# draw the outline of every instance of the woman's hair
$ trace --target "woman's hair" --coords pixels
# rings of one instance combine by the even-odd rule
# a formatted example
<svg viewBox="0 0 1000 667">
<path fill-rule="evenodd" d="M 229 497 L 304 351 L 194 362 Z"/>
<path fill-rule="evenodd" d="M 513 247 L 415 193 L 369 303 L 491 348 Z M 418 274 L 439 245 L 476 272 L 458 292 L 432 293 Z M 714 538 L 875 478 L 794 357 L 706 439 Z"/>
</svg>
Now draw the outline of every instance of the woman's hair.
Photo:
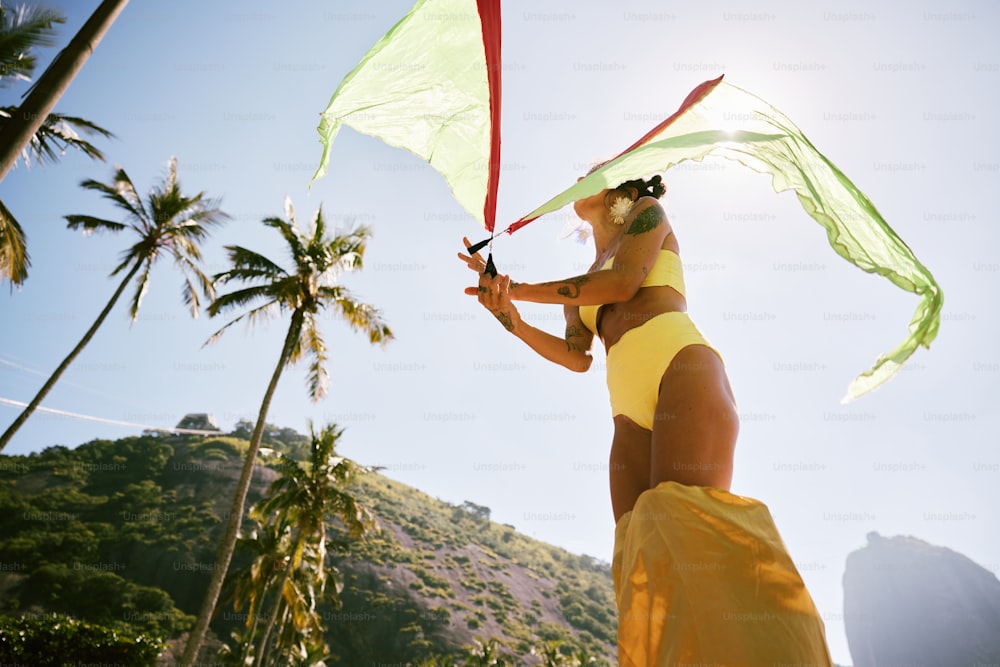
<svg viewBox="0 0 1000 667">
<path fill-rule="evenodd" d="M 658 199 L 664 195 L 666 191 L 666 187 L 662 182 L 662 178 L 658 173 L 648 180 L 642 179 L 636 179 L 624 182 L 617 187 L 616 190 L 634 188 L 639 192 L 637 197 L 650 196 Z"/>
</svg>

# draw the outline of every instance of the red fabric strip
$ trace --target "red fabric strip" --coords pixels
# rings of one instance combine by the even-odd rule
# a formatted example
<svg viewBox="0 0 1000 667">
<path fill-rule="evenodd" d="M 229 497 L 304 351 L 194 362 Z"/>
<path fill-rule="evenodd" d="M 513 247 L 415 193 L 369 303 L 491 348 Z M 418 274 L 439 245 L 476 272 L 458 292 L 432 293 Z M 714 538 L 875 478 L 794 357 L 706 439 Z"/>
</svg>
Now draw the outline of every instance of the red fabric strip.
<svg viewBox="0 0 1000 667">
<path fill-rule="evenodd" d="M 500 166 L 501 95 L 501 17 L 500 0 L 476 0 L 482 26 L 483 41 L 490 99 L 490 125 L 491 129 L 488 183 L 484 209 L 484 218 L 488 232 L 493 232 L 495 225 Z"/>
<path fill-rule="evenodd" d="M 636 148 L 644 144 L 660 133 L 680 116 L 695 104 L 699 102 L 713 90 L 722 80 L 723 75 L 718 78 L 704 82 L 691 91 L 678 110 L 651 130 L 645 135 L 628 148 L 620 153 L 615 159 Z"/>
<path fill-rule="evenodd" d="M 715 79 L 703 82 L 691 91 L 677 111 L 648 132 L 641 138 L 614 158 L 616 159 L 646 143 L 659 134 L 684 113 L 707 96 L 722 80 L 723 75 Z M 504 231 L 509 235 L 537 218 L 523 218 L 509 225 Z"/>
</svg>

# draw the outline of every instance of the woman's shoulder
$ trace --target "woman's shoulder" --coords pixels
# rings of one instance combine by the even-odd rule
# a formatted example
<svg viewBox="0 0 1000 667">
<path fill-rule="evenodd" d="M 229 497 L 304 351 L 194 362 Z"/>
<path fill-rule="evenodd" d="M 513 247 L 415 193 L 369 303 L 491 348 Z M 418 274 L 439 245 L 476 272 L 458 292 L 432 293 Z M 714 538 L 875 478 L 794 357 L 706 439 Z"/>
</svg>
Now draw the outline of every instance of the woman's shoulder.
<svg viewBox="0 0 1000 667">
<path fill-rule="evenodd" d="M 647 195 L 638 198 L 632 208 L 631 213 L 635 216 L 645 211 L 650 211 L 651 214 L 654 213 L 666 220 L 666 214 L 660 199 Z"/>
<path fill-rule="evenodd" d="M 626 234 L 633 235 L 644 233 L 662 227 L 664 236 L 670 234 L 672 230 L 664 210 L 658 199 L 651 196 L 645 196 L 638 198 L 630 213 L 630 219 L 627 224 Z"/>
</svg>

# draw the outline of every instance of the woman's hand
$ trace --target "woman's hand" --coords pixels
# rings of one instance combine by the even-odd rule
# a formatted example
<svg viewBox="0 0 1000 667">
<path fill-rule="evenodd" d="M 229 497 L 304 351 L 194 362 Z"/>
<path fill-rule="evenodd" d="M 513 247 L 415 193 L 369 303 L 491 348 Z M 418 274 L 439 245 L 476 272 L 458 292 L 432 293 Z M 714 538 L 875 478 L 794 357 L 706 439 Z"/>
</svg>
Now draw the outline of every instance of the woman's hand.
<svg viewBox="0 0 1000 667">
<path fill-rule="evenodd" d="M 521 321 L 520 314 L 510 299 L 509 292 L 511 281 L 508 275 L 499 275 L 495 278 L 483 272 L 480 276 L 478 288 L 467 288 L 466 293 L 478 293 L 479 302 L 493 314 L 501 323 L 507 331 L 513 332 Z M 469 292 L 473 289 L 477 292 Z"/>
<path fill-rule="evenodd" d="M 508 331 L 513 332 L 521 320 L 520 315 L 510 298 L 510 291 L 511 281 L 508 275 L 499 275 L 494 278 L 485 273 L 486 262 L 478 252 L 470 256 L 458 252 L 458 258 L 465 262 L 469 268 L 479 273 L 479 284 L 475 287 L 469 287 L 464 290 L 465 294 L 477 296 L 480 303 L 494 315 Z M 469 243 L 467 238 L 462 238 L 467 248 Z"/>
<path fill-rule="evenodd" d="M 486 261 L 478 252 L 470 256 L 462 253 L 458 253 L 458 258 L 466 263 L 469 268 L 478 274 L 482 274 L 486 267 Z M 463 237 L 463 243 L 464 247 L 469 248 L 471 245 L 467 237 Z"/>
</svg>

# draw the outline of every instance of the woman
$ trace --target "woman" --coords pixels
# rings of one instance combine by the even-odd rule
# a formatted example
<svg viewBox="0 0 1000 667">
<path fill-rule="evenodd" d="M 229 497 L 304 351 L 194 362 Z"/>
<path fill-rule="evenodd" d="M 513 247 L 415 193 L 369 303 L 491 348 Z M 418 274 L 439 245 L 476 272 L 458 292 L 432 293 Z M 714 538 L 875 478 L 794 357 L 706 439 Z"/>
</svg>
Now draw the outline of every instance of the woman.
<svg viewBox="0 0 1000 667">
<path fill-rule="evenodd" d="M 735 401 L 721 357 L 700 334 L 688 316 L 678 241 L 657 199 L 666 191 L 658 175 L 649 182 L 631 181 L 574 203 L 576 214 L 592 226 L 597 258 L 586 275 L 538 285 L 509 283 L 509 278 L 483 276 L 478 289 L 479 301 L 512 332 L 542 356 L 575 371 L 588 371 L 592 357 L 590 351 L 594 335 L 600 336 L 607 350 L 608 381 L 615 425 L 609 464 L 612 507 L 616 522 L 633 507 L 640 494 L 664 481 L 729 489 L 732 477 L 733 455 L 739 426 Z M 564 340 L 543 332 L 522 321 L 511 300 L 564 304 L 566 328 Z M 480 273 L 485 264 L 481 257 L 458 256 Z"/>
<path fill-rule="evenodd" d="M 575 371 L 586 371 L 591 363 L 591 345 L 596 334 L 607 349 L 607 375 L 614 425 L 609 467 L 612 507 L 616 523 L 613 571 L 619 614 L 619 664 L 641 666 L 689 664 L 763 665 L 786 664 L 831 665 L 820 618 L 780 538 L 766 507 L 758 501 L 729 494 L 739 423 L 736 404 L 721 356 L 699 332 L 688 315 L 678 241 L 657 199 L 666 192 L 659 175 L 649 180 L 633 180 L 574 203 L 576 214 L 592 226 L 597 259 L 585 275 L 539 284 L 514 283 L 508 276 L 489 277 L 481 255 L 457 255 L 480 275 L 479 286 L 467 289 L 510 331 L 543 357 Z M 517 300 L 564 305 L 566 323 L 565 338 L 550 335 L 524 322 L 513 304 Z"/>
</svg>

